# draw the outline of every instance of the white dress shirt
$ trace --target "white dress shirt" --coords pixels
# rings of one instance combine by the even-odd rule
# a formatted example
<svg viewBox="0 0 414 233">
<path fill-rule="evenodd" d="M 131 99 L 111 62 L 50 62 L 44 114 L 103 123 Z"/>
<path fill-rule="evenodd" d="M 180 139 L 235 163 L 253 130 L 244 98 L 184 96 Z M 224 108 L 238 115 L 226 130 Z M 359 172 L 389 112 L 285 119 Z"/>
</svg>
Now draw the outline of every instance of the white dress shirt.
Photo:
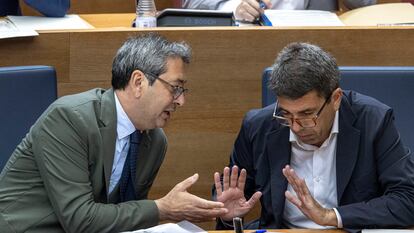
<svg viewBox="0 0 414 233">
<path fill-rule="evenodd" d="M 108 194 L 110 194 L 116 186 L 120 179 L 129 148 L 129 135 L 133 133 L 136 130 L 134 126 L 123 109 L 115 92 L 115 100 L 117 116 L 117 134 L 115 151 L 111 174 L 110 178 Z"/>
<path fill-rule="evenodd" d="M 291 153 L 291 157 L 290 166 L 292 167 L 299 177 L 304 178 L 311 194 L 320 205 L 325 208 L 333 208 L 338 206 L 337 197 L 336 168 L 336 155 L 338 127 L 339 123 L 338 111 L 337 110 L 332 128 L 329 136 L 320 147 L 302 143 L 292 131 L 290 131 Z M 283 217 L 286 225 L 291 228 L 312 228 L 316 229 L 333 228 L 319 225 L 309 219 L 294 205 L 286 199 Z M 342 227 L 342 222 L 339 213 L 336 209 L 334 209 L 338 222 L 338 227 Z M 291 193 L 296 194 L 289 183 L 288 189 Z"/>
<path fill-rule="evenodd" d="M 289 10 L 305 10 L 309 0 L 271 0 L 272 5 L 272 9 Z M 240 4 L 241 0 L 230 0 L 223 3 L 219 6 L 219 10 L 228 11 L 235 11 L 238 5 Z"/>
</svg>

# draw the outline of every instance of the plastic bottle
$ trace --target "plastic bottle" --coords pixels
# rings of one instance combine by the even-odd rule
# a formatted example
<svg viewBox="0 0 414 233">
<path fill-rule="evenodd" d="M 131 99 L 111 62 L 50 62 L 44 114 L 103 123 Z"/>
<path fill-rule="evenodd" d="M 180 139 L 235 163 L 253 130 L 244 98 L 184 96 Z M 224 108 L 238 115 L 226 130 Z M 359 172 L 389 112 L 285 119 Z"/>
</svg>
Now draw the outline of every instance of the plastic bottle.
<svg viewBox="0 0 414 233">
<path fill-rule="evenodd" d="M 156 7 L 154 1 L 155 0 L 137 0 L 136 7 L 136 14 L 137 16 L 135 22 L 135 27 L 145 28 L 146 27 L 155 27 L 157 26 L 156 15 Z"/>
</svg>

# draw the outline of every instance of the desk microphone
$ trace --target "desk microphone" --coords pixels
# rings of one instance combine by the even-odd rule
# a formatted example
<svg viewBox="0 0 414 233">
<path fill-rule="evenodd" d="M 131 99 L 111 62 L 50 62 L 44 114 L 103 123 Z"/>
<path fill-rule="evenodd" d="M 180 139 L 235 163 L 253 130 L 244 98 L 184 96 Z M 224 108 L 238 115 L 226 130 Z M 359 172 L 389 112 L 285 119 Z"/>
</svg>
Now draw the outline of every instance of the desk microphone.
<svg viewBox="0 0 414 233">
<path fill-rule="evenodd" d="M 237 233 L 243 233 L 243 229 L 242 220 L 240 217 L 234 217 L 233 220 L 234 232 Z"/>
</svg>

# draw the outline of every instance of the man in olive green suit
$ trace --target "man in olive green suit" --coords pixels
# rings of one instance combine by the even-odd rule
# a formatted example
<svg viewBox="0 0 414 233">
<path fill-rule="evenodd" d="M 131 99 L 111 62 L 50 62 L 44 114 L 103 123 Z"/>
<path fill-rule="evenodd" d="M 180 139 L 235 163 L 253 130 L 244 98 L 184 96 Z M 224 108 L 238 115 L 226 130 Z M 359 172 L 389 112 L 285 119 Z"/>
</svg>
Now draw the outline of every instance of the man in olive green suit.
<svg viewBox="0 0 414 233">
<path fill-rule="evenodd" d="M 178 221 L 183 220 L 198 221 L 209 220 L 227 212 L 222 203 L 204 200 L 185 191 L 199 178 L 196 174 L 179 183 L 164 197 L 154 201 L 145 199 L 163 160 L 168 145 L 162 128 L 176 108 L 184 104 L 185 83 L 184 68 L 189 62 L 191 52 L 189 46 L 184 43 L 170 42 L 154 33 L 128 39 L 115 55 L 112 70 L 112 90 L 95 89 L 79 94 L 63 97 L 54 102 L 40 117 L 14 152 L 0 175 L 0 232 L 117 232 L 150 227 L 162 220 Z M 132 141 L 132 135 L 140 135 L 139 143 Z M 138 146 L 138 153 L 131 152 L 133 147 L 135 142 Z"/>
</svg>

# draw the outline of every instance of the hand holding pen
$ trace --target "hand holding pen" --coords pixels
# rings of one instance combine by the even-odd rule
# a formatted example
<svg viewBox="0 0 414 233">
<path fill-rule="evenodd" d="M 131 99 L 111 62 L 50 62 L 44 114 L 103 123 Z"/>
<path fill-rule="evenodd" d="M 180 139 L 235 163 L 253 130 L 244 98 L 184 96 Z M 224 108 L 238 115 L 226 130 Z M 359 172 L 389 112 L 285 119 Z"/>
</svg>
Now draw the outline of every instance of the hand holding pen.
<svg viewBox="0 0 414 233">
<path fill-rule="evenodd" d="M 240 4 L 237 7 L 235 12 L 235 16 L 236 20 L 248 22 L 253 22 L 258 19 L 260 15 L 264 13 L 264 9 L 268 9 L 272 7 L 271 1 L 269 0 L 259 0 L 261 1 L 253 0 L 242 0 Z"/>
</svg>

